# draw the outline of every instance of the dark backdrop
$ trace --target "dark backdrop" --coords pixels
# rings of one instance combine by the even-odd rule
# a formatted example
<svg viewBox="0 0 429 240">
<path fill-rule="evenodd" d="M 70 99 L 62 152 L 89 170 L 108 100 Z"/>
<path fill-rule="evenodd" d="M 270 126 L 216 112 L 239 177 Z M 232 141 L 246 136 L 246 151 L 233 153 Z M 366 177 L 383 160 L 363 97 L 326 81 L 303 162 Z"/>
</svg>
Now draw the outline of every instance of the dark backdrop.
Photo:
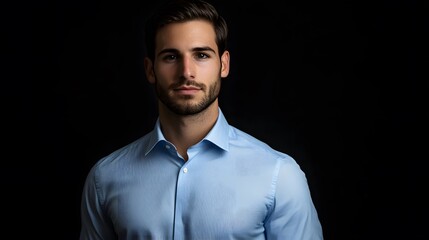
<svg viewBox="0 0 429 240">
<path fill-rule="evenodd" d="M 423 48 L 420 40 L 428 30 L 427 14 L 419 14 L 420 10 L 428 10 L 427 5 L 414 1 L 289 1 L 281 3 L 274 1 L 214 1 L 230 25 L 231 74 L 224 82 L 219 104 L 230 123 L 294 157 L 306 173 L 312 193 L 327 240 L 360 239 L 423 239 L 427 224 L 423 222 L 427 213 L 424 178 L 424 162 L 428 160 L 428 82 L 420 68 L 427 65 L 427 57 L 422 61 L 417 60 Z M 156 101 L 143 72 L 143 51 L 141 43 L 140 22 L 157 3 L 146 2 L 76 0 L 42 1 L 4 1 L 0 9 L 2 40 L 1 64 L 2 150 L 1 177 L 3 217 L 6 223 L 2 235 L 13 234 L 14 238 L 77 239 L 80 225 L 80 195 L 84 180 L 91 166 L 100 158 L 151 130 L 156 117 Z"/>
</svg>

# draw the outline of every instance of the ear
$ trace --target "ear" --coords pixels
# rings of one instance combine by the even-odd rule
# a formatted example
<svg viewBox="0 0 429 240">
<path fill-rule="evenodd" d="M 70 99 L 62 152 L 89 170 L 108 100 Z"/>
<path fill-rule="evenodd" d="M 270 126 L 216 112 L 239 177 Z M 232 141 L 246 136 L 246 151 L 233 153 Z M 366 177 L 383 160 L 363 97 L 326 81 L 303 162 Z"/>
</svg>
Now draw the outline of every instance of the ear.
<svg viewBox="0 0 429 240">
<path fill-rule="evenodd" d="M 221 76 L 222 78 L 226 78 L 228 76 L 230 68 L 230 55 L 229 51 L 224 51 L 224 52 L 221 57 Z"/>
<path fill-rule="evenodd" d="M 155 82 L 155 75 L 154 73 L 152 60 L 151 60 L 147 57 L 145 57 L 144 62 L 144 66 L 147 80 L 152 84 L 156 83 Z"/>
</svg>

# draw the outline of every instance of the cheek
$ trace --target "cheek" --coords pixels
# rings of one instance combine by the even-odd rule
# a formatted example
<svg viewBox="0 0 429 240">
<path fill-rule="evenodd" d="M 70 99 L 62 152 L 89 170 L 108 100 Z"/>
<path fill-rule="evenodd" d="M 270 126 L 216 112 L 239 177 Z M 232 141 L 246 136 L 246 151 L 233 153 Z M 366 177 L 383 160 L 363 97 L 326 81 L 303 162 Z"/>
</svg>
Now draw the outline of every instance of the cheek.
<svg viewBox="0 0 429 240">
<path fill-rule="evenodd" d="M 176 71 L 176 69 L 175 68 L 171 66 L 167 66 L 163 65 L 155 69 L 155 72 L 156 80 L 158 83 L 159 84 L 167 85 L 167 84 L 175 79 Z"/>
<path fill-rule="evenodd" d="M 205 66 L 204 68 L 200 68 L 199 75 L 200 73 L 200 76 L 205 78 L 207 77 L 212 78 L 216 78 L 220 76 L 221 70 L 221 66 L 217 64 L 215 65 Z"/>
</svg>

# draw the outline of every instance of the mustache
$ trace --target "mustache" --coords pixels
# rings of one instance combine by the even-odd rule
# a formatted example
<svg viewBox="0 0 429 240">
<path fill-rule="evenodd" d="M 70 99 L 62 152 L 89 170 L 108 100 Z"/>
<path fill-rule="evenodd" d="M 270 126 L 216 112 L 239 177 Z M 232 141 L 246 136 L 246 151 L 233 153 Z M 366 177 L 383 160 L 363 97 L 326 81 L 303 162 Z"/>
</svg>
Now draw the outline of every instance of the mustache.
<svg viewBox="0 0 429 240">
<path fill-rule="evenodd" d="M 206 85 L 201 83 L 199 83 L 193 80 L 182 80 L 184 81 L 180 81 L 171 85 L 171 88 L 174 89 L 178 88 L 182 86 L 192 86 L 200 88 L 204 90 L 206 87 Z"/>
</svg>

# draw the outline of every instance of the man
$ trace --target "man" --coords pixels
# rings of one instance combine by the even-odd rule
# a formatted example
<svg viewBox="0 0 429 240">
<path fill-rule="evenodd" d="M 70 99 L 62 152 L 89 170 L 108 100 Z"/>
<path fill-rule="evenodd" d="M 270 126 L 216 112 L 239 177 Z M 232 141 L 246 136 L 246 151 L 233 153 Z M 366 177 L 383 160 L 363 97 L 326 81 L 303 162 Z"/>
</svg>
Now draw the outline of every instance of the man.
<svg viewBox="0 0 429 240">
<path fill-rule="evenodd" d="M 304 174 L 294 159 L 228 124 L 218 104 L 218 98 L 222 79 L 227 77 L 230 69 L 230 54 L 226 48 L 227 36 L 227 24 L 211 5 L 203 1 L 173 1 L 161 9 L 147 22 L 146 35 L 147 56 L 144 63 L 147 79 L 154 86 L 158 99 L 159 117 L 152 132 L 99 160 L 89 173 L 83 190 L 81 214 L 82 218 L 81 240 L 90 239 L 277 239 L 308 240 L 323 239 L 322 230 Z"/>
</svg>

